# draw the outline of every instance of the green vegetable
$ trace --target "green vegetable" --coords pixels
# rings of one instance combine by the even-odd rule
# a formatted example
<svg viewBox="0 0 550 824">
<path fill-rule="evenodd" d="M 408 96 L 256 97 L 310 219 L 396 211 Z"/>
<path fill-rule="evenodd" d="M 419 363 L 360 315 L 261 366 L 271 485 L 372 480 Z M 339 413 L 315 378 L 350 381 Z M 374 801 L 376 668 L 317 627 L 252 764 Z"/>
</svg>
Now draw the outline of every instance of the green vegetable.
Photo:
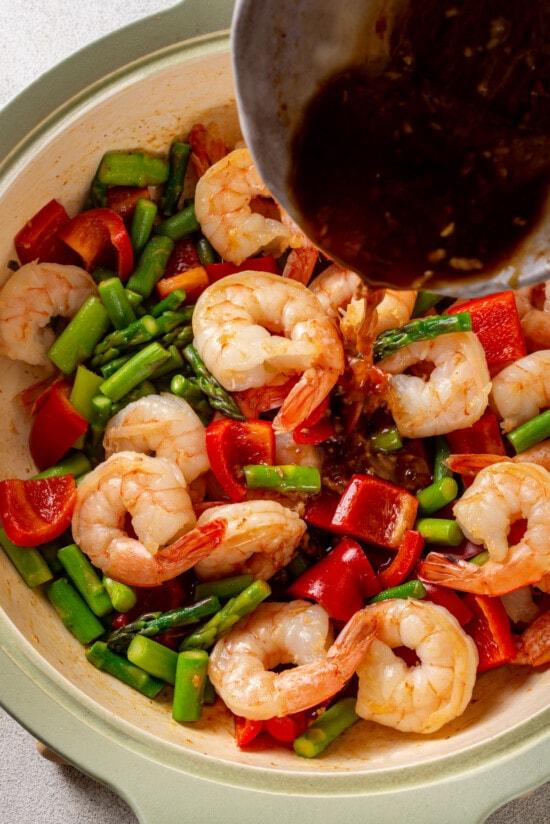
<svg viewBox="0 0 550 824">
<path fill-rule="evenodd" d="M 296 738 L 293 744 L 294 752 L 301 757 L 313 758 L 323 753 L 326 748 L 342 733 L 360 719 L 355 710 L 356 698 L 344 698 L 334 704 L 319 717 L 310 726 L 302 735 Z"/>
<path fill-rule="evenodd" d="M 56 575 L 64 572 L 63 566 L 58 560 L 57 556 L 60 546 L 59 542 L 57 540 L 40 545 L 39 553 L 42 555 L 52 573 Z"/>
<path fill-rule="evenodd" d="M 104 354 L 110 350 L 118 350 L 143 344 L 151 341 L 159 332 L 158 321 L 150 315 L 146 315 L 133 322 L 123 329 L 116 330 L 108 335 L 95 347 L 92 365 L 95 365 L 95 360 L 98 355 Z M 119 356 L 117 351 L 115 357 Z"/>
<path fill-rule="evenodd" d="M 127 153 L 112 151 L 104 155 L 98 169 L 96 176 L 97 181 L 105 186 L 125 186 L 144 187 L 150 185 L 158 185 L 164 183 L 168 176 L 168 164 L 163 159 L 140 152 Z"/>
<path fill-rule="evenodd" d="M 297 550 L 293 557 L 287 565 L 286 568 L 293 579 L 297 578 L 307 570 L 310 565 L 306 556 L 299 550 Z"/>
<path fill-rule="evenodd" d="M 199 720 L 201 716 L 203 699 L 207 674 L 208 654 L 202 650 L 190 650 L 179 653 L 177 657 L 177 664 L 175 685 L 172 709 L 172 718 L 181 723 L 187 723 Z"/>
<path fill-rule="evenodd" d="M 518 454 L 523 452 L 540 442 L 550 437 L 550 410 L 546 410 L 513 430 L 507 433 L 507 437 L 514 449 Z"/>
<path fill-rule="evenodd" d="M 107 378 L 115 372 L 125 363 L 133 356 L 131 352 L 120 356 L 109 361 L 100 367 L 100 371 L 103 377 L 103 378 Z"/>
<path fill-rule="evenodd" d="M 101 183 L 98 178 L 97 175 L 93 179 L 88 197 L 89 205 L 91 207 L 107 207 L 107 186 Z"/>
<path fill-rule="evenodd" d="M 170 345 L 167 349 L 170 357 L 156 369 L 153 376 L 155 380 L 160 377 L 171 373 L 184 366 L 184 360 L 179 350 L 176 345 Z"/>
<path fill-rule="evenodd" d="M 147 637 L 136 635 L 131 641 L 127 651 L 128 660 L 146 672 L 168 683 L 174 685 L 176 678 L 176 670 L 178 654 L 167 647 Z"/>
<path fill-rule="evenodd" d="M 216 693 L 214 688 L 210 680 L 207 675 L 205 682 L 203 701 L 203 704 L 208 705 L 213 705 L 216 701 Z"/>
<path fill-rule="evenodd" d="M 421 533 L 427 543 L 448 546 L 458 546 L 464 538 L 463 534 L 457 522 L 451 519 L 421 518 L 417 523 L 415 528 Z"/>
<path fill-rule="evenodd" d="M 71 585 L 66 578 L 60 578 L 49 585 L 46 589 L 47 596 L 60 616 L 63 623 L 81 644 L 87 644 L 95 640 L 104 633 L 104 627 L 75 589 Z"/>
<path fill-rule="evenodd" d="M 412 317 L 416 318 L 422 315 L 438 303 L 442 298 L 442 296 L 436 293 L 422 290 L 418 292 L 413 310 Z"/>
<path fill-rule="evenodd" d="M 221 600 L 231 598 L 237 595 L 253 583 L 253 575 L 243 574 L 215 581 L 203 582 L 195 586 L 195 602 L 210 596 L 215 596 Z"/>
<path fill-rule="evenodd" d="M 170 385 L 170 392 L 185 399 L 197 414 L 203 423 L 207 423 L 212 416 L 213 412 L 207 399 L 203 394 L 196 383 L 196 379 L 190 379 L 180 374 L 173 376 Z"/>
<path fill-rule="evenodd" d="M 414 579 L 406 582 L 398 586 L 387 589 L 379 593 L 368 601 L 369 604 L 395 598 L 404 599 L 410 598 L 421 599 L 426 596 L 426 591 L 424 586 L 421 581 Z"/>
<path fill-rule="evenodd" d="M 469 562 L 474 564 L 478 566 L 483 566 L 490 558 L 489 551 L 483 551 L 469 560 Z"/>
<path fill-rule="evenodd" d="M 214 263 L 219 259 L 215 251 L 209 242 L 205 237 L 201 237 L 198 241 L 196 247 L 201 265 L 205 266 Z"/>
<path fill-rule="evenodd" d="M 283 491 L 293 491 L 307 493 L 318 493 L 321 489 L 321 476 L 318 468 L 298 465 L 286 465 L 272 466 L 261 464 L 257 465 L 249 465 L 242 467 L 248 489 L 264 488 L 275 489 Z"/>
<path fill-rule="evenodd" d="M 136 292 L 126 287 L 125 290 L 127 299 L 131 306 L 135 311 L 142 306 L 141 305 L 143 302 L 143 296 Z"/>
<path fill-rule="evenodd" d="M 99 294 L 111 321 L 116 330 L 120 330 L 125 328 L 136 320 L 136 316 L 131 306 L 125 289 L 121 281 L 117 276 L 110 279 L 102 281 L 99 285 Z"/>
<path fill-rule="evenodd" d="M 215 597 L 209 597 L 192 605 L 182 607 L 163 613 L 151 613 L 145 615 L 110 634 L 107 640 L 109 647 L 118 652 L 125 652 L 133 637 L 137 635 L 148 637 L 153 637 L 167 630 L 196 623 L 218 611 L 220 607 L 220 601 Z"/>
<path fill-rule="evenodd" d="M 132 221 L 130 235 L 133 248 L 135 253 L 140 253 L 147 243 L 150 237 L 158 210 L 155 202 L 145 198 L 139 198 L 137 202 Z"/>
<path fill-rule="evenodd" d="M 98 267 L 91 272 L 93 278 L 97 284 L 101 283 L 102 281 L 110 279 L 116 276 L 114 272 L 104 267 Z"/>
<path fill-rule="evenodd" d="M 75 379 L 70 396 L 70 401 L 75 408 L 86 420 L 91 421 L 92 417 L 92 398 L 98 393 L 100 384 L 103 382 L 100 377 L 83 366 L 79 364 L 76 374 Z"/>
<path fill-rule="evenodd" d="M 178 212 L 164 220 L 158 227 L 157 231 L 159 235 L 168 237 L 173 241 L 178 240 L 200 229 L 200 225 L 196 217 L 194 204 L 190 204 Z"/>
<path fill-rule="evenodd" d="M 402 348 L 414 342 L 433 339 L 444 334 L 466 331 L 471 331 L 471 320 L 469 312 L 462 312 L 454 315 L 447 315 L 431 316 L 416 319 L 400 328 L 387 330 L 378 335 L 374 344 L 374 357 L 378 360 L 390 355 Z"/>
<path fill-rule="evenodd" d="M 238 420 L 245 420 L 245 416 L 241 412 L 235 401 L 223 388 L 207 369 L 194 346 L 189 344 L 183 351 L 184 356 L 190 365 L 196 376 L 195 381 L 200 390 L 209 398 L 210 406 L 231 418 Z"/>
<path fill-rule="evenodd" d="M 158 317 L 167 311 L 174 311 L 179 309 L 184 302 L 186 298 L 185 290 L 181 289 L 176 289 L 168 294 L 165 298 L 152 306 L 150 312 L 154 317 Z"/>
<path fill-rule="evenodd" d="M 33 476 L 34 479 L 53 477 L 60 477 L 66 475 L 72 475 L 76 478 L 80 477 L 91 470 L 91 465 L 86 455 L 81 452 L 75 452 L 57 464 Z"/>
<path fill-rule="evenodd" d="M 0 528 L 0 544 L 26 584 L 32 588 L 40 585 L 52 580 L 53 576 L 45 560 L 37 549 L 30 547 L 20 547 L 13 544 L 7 536 L 4 530 Z"/>
<path fill-rule="evenodd" d="M 374 450 L 378 452 L 393 452 L 402 449 L 403 445 L 400 435 L 396 427 L 392 427 L 376 434 L 371 437 L 371 443 Z"/>
<path fill-rule="evenodd" d="M 160 234 L 150 239 L 144 248 L 135 271 L 128 281 L 128 288 L 140 294 L 145 298 L 149 296 L 157 283 L 163 276 L 169 258 L 174 248 L 173 240 Z"/>
<path fill-rule="evenodd" d="M 158 342 L 154 342 L 139 351 L 101 384 L 100 391 L 113 401 L 118 401 L 126 395 L 139 384 L 153 375 L 156 369 L 171 356 Z"/>
<path fill-rule="evenodd" d="M 454 476 L 451 470 L 447 467 L 445 462 L 451 453 L 447 441 L 444 436 L 437 436 L 435 440 L 435 455 L 433 477 L 435 483 L 445 478 Z"/>
<path fill-rule="evenodd" d="M 121 399 L 117 402 L 112 404 L 111 414 L 114 415 L 130 403 L 141 398 L 151 394 L 155 394 L 156 392 L 155 386 L 149 381 L 145 380 L 137 386 Z"/>
<path fill-rule="evenodd" d="M 186 327 L 181 327 L 165 334 L 160 340 L 161 343 L 166 346 L 173 345 L 177 346 L 179 349 L 187 346 L 193 338 L 192 326 L 184 326 Z"/>
<path fill-rule="evenodd" d="M 271 594 L 271 588 L 265 581 L 257 580 L 235 597 L 226 603 L 208 622 L 185 639 L 180 649 L 184 650 L 193 649 L 209 649 L 221 635 L 230 630 L 241 618 L 250 613 Z"/>
<path fill-rule="evenodd" d="M 48 352 L 49 359 L 65 374 L 71 374 L 80 362 L 87 360 L 92 354 L 96 345 L 106 332 L 109 325 L 108 314 L 100 300 L 94 296 L 90 296 L 84 303 L 65 329 L 50 348 Z"/>
<path fill-rule="evenodd" d="M 133 588 L 104 575 L 102 581 L 110 599 L 113 607 L 118 612 L 125 613 L 132 609 L 137 604 L 137 597 Z"/>
<path fill-rule="evenodd" d="M 112 409 L 113 405 L 111 400 L 102 395 L 97 395 L 92 400 L 92 424 L 97 428 L 104 428 L 113 414 Z"/>
<path fill-rule="evenodd" d="M 112 605 L 106 589 L 87 558 L 76 544 L 71 544 L 59 550 L 58 558 L 75 587 L 80 593 L 94 614 L 101 618 L 112 611 Z"/>
<path fill-rule="evenodd" d="M 172 215 L 176 208 L 183 190 L 184 182 L 191 150 L 190 144 L 178 141 L 174 141 L 171 146 L 170 151 L 170 158 L 169 173 L 163 196 L 160 203 L 162 211 L 166 215 Z"/>
<path fill-rule="evenodd" d="M 447 477 L 435 482 L 421 490 L 416 494 L 419 501 L 421 514 L 429 515 L 438 511 L 455 499 L 458 494 L 458 485 L 454 478 Z"/>
<path fill-rule="evenodd" d="M 87 660 L 99 669 L 105 671 L 119 680 L 132 687 L 151 699 L 155 698 L 164 686 L 162 681 L 151 676 L 125 659 L 112 652 L 104 642 L 97 641 L 86 653 Z"/>
</svg>

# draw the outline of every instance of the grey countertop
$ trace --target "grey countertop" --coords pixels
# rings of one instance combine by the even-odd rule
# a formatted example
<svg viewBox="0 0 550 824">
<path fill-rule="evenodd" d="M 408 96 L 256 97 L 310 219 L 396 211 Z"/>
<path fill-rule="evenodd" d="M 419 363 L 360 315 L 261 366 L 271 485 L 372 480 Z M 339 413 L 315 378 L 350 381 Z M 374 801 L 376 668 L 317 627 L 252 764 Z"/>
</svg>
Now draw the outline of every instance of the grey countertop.
<svg viewBox="0 0 550 824">
<path fill-rule="evenodd" d="M 3 38 L 2 83 L 0 87 L 0 107 L 45 71 L 86 44 L 128 23 L 174 5 L 174 0 L 92 0 L 86 3 L 66 0 L 0 0 L 0 28 Z M 135 817 L 124 802 L 111 792 L 71 767 L 58 765 L 43 759 L 38 753 L 33 738 L 0 709 L 0 791 L 1 807 L 0 820 L 5 824 L 64 824 L 77 821 L 81 824 L 135 824 Z M 550 783 L 525 799 L 517 799 L 489 818 L 490 824 L 550 824 Z"/>
</svg>

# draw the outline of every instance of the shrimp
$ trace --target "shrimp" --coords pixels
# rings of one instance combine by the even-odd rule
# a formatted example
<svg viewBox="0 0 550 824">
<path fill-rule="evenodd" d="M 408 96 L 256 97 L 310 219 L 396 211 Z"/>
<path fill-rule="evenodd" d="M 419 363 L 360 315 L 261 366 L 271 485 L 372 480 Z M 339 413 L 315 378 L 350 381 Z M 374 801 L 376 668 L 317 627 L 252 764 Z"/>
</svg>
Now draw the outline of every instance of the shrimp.
<svg viewBox="0 0 550 824">
<path fill-rule="evenodd" d="M 279 221 L 252 211 L 251 201 L 256 197 L 271 197 L 270 192 L 260 178 L 248 149 L 243 148 L 232 151 L 205 171 L 198 181 L 195 193 L 195 208 L 197 219 L 204 234 L 219 254 L 226 260 L 237 264 L 263 250 L 278 257 L 289 245 L 289 230 Z"/>
<path fill-rule="evenodd" d="M 110 420 L 106 429 L 103 444 L 107 457 L 117 452 L 129 450 L 171 459 L 178 465 L 187 483 L 191 483 L 210 468 L 206 450 L 205 429 L 197 415 L 186 401 L 169 393 L 158 395 L 149 395 L 130 403 Z"/>
<path fill-rule="evenodd" d="M 432 340 L 413 343 L 380 361 L 377 365 L 381 370 L 390 373 L 387 401 L 399 431 L 405 437 L 418 438 L 443 434 L 470 426 L 480 418 L 487 406 L 491 385 L 484 351 L 476 335 L 470 331 L 442 335 Z M 419 362 L 433 363 L 435 367 L 426 381 L 419 377 L 403 374 L 408 368 Z"/>
<path fill-rule="evenodd" d="M 544 664 L 550 663 L 550 611 L 546 611 L 533 622 L 524 632 L 521 637 L 518 652 L 513 662 L 515 664 L 535 666 L 540 666 Z"/>
<path fill-rule="evenodd" d="M 231 711 L 246 718 L 261 720 L 283 716 L 305 710 L 328 699 L 344 687 L 364 656 L 376 628 L 376 621 L 368 620 L 359 612 L 354 615 L 330 647 L 329 617 L 322 607 L 301 601 L 286 603 L 264 603 L 248 617 L 243 620 L 216 644 L 210 658 L 208 674 L 216 690 Z M 297 666 L 279 673 L 269 671 L 278 665 L 291 663 Z"/>
<path fill-rule="evenodd" d="M 297 373 L 302 373 L 300 379 L 286 397 L 274 421 L 275 430 L 291 431 L 301 424 L 329 393 L 344 370 L 344 350 L 336 328 L 308 288 L 292 280 L 266 273 L 246 271 L 222 279 L 208 287 L 198 299 L 192 320 L 195 345 L 206 366 L 227 391 L 240 391 L 263 386 Z"/>
<path fill-rule="evenodd" d="M 224 533 L 223 523 L 213 519 L 206 527 L 195 527 L 196 521 L 184 478 L 176 464 L 168 460 L 131 452 L 121 452 L 113 455 L 87 475 L 77 489 L 77 500 L 72 521 L 72 528 L 74 539 L 93 564 L 109 576 L 126 584 L 144 587 L 157 586 L 187 570 L 219 545 Z M 127 514 L 131 517 L 131 522 L 136 538 L 128 535 L 125 526 Z"/>
<path fill-rule="evenodd" d="M 516 302 L 522 328 L 529 351 L 550 348 L 550 280 L 543 283 L 517 290 L 515 294 Z"/>
<path fill-rule="evenodd" d="M 379 620 L 376 635 L 358 667 L 359 685 L 356 712 L 361 717 L 402 731 L 426 734 L 432 733 L 463 713 L 471 698 L 476 678 L 478 655 L 475 643 L 462 629 L 456 619 L 444 608 L 428 602 L 396 599 L 369 606 L 363 612 Z M 409 668 L 404 661 L 393 653 L 392 648 L 406 646 L 415 650 L 420 660 L 420 665 Z"/>
<path fill-rule="evenodd" d="M 483 544 L 489 553 L 490 559 L 481 567 L 460 559 L 455 562 L 437 553 L 430 553 L 422 565 L 422 575 L 429 581 L 468 592 L 498 596 L 527 585 L 537 583 L 550 572 L 550 543 L 547 538 L 550 522 L 550 472 L 536 464 L 507 461 L 489 466 L 481 470 L 463 496 L 453 507 L 454 515 L 466 538 L 477 544 Z M 521 540 L 513 546 L 508 546 L 508 533 L 512 524 L 519 519 L 527 519 L 527 528 Z"/>
<path fill-rule="evenodd" d="M 495 407 L 503 421 L 502 426 L 505 431 L 509 431 L 535 416 L 542 410 L 550 406 L 550 348 L 530 354 L 505 367 L 498 375 L 493 378 L 492 393 L 492 399 Z"/>
<path fill-rule="evenodd" d="M 267 580 L 277 571 L 289 562 L 306 529 L 306 525 L 295 512 L 275 501 L 261 499 L 212 507 L 203 512 L 196 523 L 200 528 L 220 519 L 226 523 L 224 539 L 215 551 L 196 565 L 195 571 L 199 578 L 209 580 L 244 573 L 250 573 L 256 578 Z"/>
<path fill-rule="evenodd" d="M 216 123 L 211 123 L 206 126 L 200 123 L 193 126 L 189 134 L 188 140 L 191 146 L 191 161 L 196 173 L 199 178 L 207 171 L 210 166 L 224 157 L 227 153 L 227 148 Z"/>
<path fill-rule="evenodd" d="M 449 455 L 445 462 L 447 467 L 453 472 L 468 476 L 477 475 L 480 470 L 495 463 L 509 462 L 522 463 L 527 462 L 537 464 L 550 471 L 550 440 L 546 440 L 511 458 L 507 456 L 488 453 L 466 453 Z"/>
<path fill-rule="evenodd" d="M 282 274 L 283 278 L 290 278 L 307 286 L 310 280 L 319 258 L 319 251 L 312 241 L 308 238 L 285 210 L 279 205 L 282 224 L 290 231 L 289 244 L 291 250 L 289 254 Z"/>
<path fill-rule="evenodd" d="M 23 266 L 11 275 L 0 292 L 0 328 L 5 353 L 11 360 L 20 360 L 33 365 L 48 365 L 47 352 L 55 338 L 54 332 L 47 325 L 55 317 L 72 318 L 87 298 L 98 293 L 94 281 L 85 270 L 77 266 L 33 261 Z"/>
</svg>

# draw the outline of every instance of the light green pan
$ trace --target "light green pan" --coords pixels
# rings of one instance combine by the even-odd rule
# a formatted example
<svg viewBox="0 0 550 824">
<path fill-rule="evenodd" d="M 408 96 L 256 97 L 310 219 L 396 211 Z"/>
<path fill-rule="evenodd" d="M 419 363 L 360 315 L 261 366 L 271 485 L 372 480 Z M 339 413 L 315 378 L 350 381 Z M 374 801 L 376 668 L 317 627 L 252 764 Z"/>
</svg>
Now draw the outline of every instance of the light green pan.
<svg viewBox="0 0 550 824">
<path fill-rule="evenodd" d="M 283 749 L 240 753 L 235 746 L 230 716 L 218 707 L 209 708 L 199 724 L 184 727 L 172 722 L 168 703 L 150 701 L 86 663 L 82 648 L 64 629 L 42 595 L 28 590 L 3 554 L 0 558 L 0 699 L 7 710 L 40 739 L 85 772 L 112 787 L 130 804 L 143 824 L 173 824 L 184 821 L 213 824 L 253 824 L 275 822 L 345 824 L 398 821 L 414 824 L 474 824 L 511 798 L 550 778 L 549 694 L 550 672 L 514 668 L 488 673 L 478 680 L 474 701 L 462 717 L 438 733 L 425 737 L 403 734 L 363 721 L 350 730 L 320 759 L 304 762 Z M 103 151 L 109 148 L 144 147 L 163 150 L 173 135 L 184 133 L 197 120 L 218 122 L 229 144 L 239 137 L 232 84 L 227 33 L 209 33 L 229 26 L 232 3 L 222 0 L 188 0 L 169 11 L 125 29 L 81 51 L 36 82 L 0 114 L 0 143 L 5 160 L 0 168 L 0 272 L 7 276 L 6 263 L 15 254 L 10 240 L 22 223 L 50 198 L 58 197 L 70 211 L 77 209 Z M 1 358 L 0 415 L 3 423 L 0 477 L 30 475 L 34 469 L 26 448 L 28 423 L 13 399 L 19 390 L 41 377 L 40 371 Z"/>
</svg>

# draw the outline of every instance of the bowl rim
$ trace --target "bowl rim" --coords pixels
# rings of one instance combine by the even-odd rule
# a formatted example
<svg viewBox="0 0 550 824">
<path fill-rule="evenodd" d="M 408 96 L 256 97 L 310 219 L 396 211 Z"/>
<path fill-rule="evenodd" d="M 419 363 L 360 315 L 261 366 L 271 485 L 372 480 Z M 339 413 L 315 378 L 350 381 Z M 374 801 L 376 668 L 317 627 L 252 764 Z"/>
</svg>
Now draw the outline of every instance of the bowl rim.
<svg viewBox="0 0 550 824">
<path fill-rule="evenodd" d="M 69 728 L 80 729 L 83 722 L 103 749 L 108 744 L 112 758 L 122 765 L 121 754 L 125 759 L 130 752 L 141 762 L 167 770 L 181 781 L 182 775 L 246 791 L 255 790 L 280 796 L 291 793 L 309 798 L 384 796 L 402 796 L 440 787 L 450 779 L 505 769 L 510 775 L 491 796 L 487 795 L 482 806 L 478 796 L 476 804 L 489 811 L 517 793 L 538 785 L 547 779 L 550 760 L 549 709 L 541 711 L 529 719 L 502 733 L 460 752 L 415 766 L 394 768 L 367 773 L 356 771 L 345 773 L 274 770 L 223 761 L 210 756 L 184 750 L 170 742 L 162 741 L 115 716 L 84 694 L 47 662 L 0 610 L 0 661 L 3 665 L 0 683 L 0 702 L 26 727 L 75 764 L 81 765 L 90 774 L 115 788 L 134 806 L 136 787 L 127 788 L 122 776 L 108 776 L 93 752 L 84 752 L 77 735 L 67 735 Z M 7 186 L 25 162 L 29 152 L 41 146 L 59 130 L 107 96 L 111 96 L 146 73 L 152 73 L 181 60 L 228 50 L 228 33 L 223 31 L 176 43 L 137 58 L 84 87 L 35 126 L 14 146 L 0 166 L 0 186 Z M 24 697 L 28 691 L 46 702 L 59 724 L 58 731 L 40 722 Z M 17 106 L 30 105 L 33 95 L 44 93 L 44 78 L 14 101 Z M 82 72 L 78 53 L 58 68 L 66 71 L 69 65 Z M 0 123 L 13 110 L 11 103 L 0 116 Z M 100 42 L 112 46 L 113 34 Z M 522 766 L 510 765 L 521 754 Z"/>
</svg>

